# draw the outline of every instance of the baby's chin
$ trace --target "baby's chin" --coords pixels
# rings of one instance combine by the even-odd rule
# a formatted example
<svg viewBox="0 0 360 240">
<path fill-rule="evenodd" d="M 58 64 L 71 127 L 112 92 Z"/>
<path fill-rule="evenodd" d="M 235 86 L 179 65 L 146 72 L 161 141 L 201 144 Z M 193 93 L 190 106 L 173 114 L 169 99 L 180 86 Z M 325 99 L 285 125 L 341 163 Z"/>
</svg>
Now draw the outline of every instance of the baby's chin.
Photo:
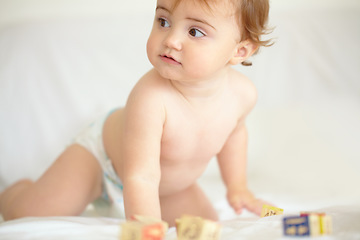
<svg viewBox="0 0 360 240">
<path fill-rule="evenodd" d="M 161 77 L 164 79 L 171 80 L 180 80 L 179 76 L 177 75 L 179 74 L 174 74 L 172 71 L 166 70 L 161 69 L 154 67 L 155 70 L 159 75 Z"/>
</svg>

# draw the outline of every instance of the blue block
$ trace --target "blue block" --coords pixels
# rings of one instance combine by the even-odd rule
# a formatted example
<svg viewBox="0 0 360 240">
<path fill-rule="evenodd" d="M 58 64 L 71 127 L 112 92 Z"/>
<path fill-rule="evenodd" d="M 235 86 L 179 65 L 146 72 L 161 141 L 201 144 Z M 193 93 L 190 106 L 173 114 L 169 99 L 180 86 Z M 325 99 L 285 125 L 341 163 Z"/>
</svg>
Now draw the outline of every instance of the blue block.
<svg viewBox="0 0 360 240">
<path fill-rule="evenodd" d="M 289 236 L 310 236 L 311 232 L 310 231 L 310 224 L 309 217 L 307 216 L 300 217 L 298 216 L 292 216 L 288 217 L 284 217 L 283 220 L 283 225 L 284 235 Z"/>
</svg>

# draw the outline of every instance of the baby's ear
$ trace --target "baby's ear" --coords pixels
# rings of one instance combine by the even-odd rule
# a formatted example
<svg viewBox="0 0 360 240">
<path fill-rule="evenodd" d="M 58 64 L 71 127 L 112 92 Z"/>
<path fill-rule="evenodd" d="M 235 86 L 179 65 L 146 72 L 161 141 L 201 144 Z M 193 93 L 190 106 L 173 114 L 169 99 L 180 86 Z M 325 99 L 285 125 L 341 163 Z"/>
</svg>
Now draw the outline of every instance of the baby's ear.
<svg viewBox="0 0 360 240">
<path fill-rule="evenodd" d="M 237 45 L 234 52 L 234 56 L 231 59 L 229 63 L 233 65 L 236 65 L 241 63 L 245 61 L 255 53 L 258 48 L 258 46 L 250 41 L 248 40 L 244 40 Z"/>
</svg>

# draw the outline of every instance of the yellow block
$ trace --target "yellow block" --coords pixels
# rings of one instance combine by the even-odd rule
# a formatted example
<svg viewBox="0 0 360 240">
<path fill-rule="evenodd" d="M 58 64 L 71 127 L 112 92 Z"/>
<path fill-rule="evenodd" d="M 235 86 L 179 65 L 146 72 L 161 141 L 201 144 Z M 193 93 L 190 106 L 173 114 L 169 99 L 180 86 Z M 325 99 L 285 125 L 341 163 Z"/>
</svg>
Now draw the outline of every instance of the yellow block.
<svg viewBox="0 0 360 240">
<path fill-rule="evenodd" d="M 332 220 L 331 216 L 327 215 L 323 215 L 325 216 L 320 216 L 320 230 L 321 234 L 327 235 L 332 234 Z"/>
<path fill-rule="evenodd" d="M 283 209 L 272 206 L 267 205 L 263 205 L 262 211 L 261 213 L 261 217 L 267 217 L 275 215 L 282 215 L 284 211 Z"/>
</svg>

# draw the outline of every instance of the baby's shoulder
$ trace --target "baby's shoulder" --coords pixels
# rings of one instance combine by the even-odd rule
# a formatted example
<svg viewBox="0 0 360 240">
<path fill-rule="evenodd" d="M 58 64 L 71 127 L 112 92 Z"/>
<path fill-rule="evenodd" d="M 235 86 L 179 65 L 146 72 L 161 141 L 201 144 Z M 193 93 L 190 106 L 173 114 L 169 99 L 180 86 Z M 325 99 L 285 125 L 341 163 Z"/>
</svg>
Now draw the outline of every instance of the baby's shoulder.
<svg viewBox="0 0 360 240">
<path fill-rule="evenodd" d="M 140 78 L 133 88 L 130 94 L 129 98 L 133 98 L 142 99 L 146 101 L 152 101 L 161 100 L 161 98 L 167 91 L 168 93 L 168 82 L 159 75 L 156 71 L 150 70 L 150 71 L 146 73 L 143 77 Z"/>
<path fill-rule="evenodd" d="M 125 105 L 125 111 L 128 116 L 132 116 L 138 118 L 148 118 L 151 116 L 152 120 L 155 116 L 159 116 L 164 120 L 164 111 L 165 107 L 164 94 L 167 90 L 166 82 L 159 78 L 153 71 L 150 71 L 140 78 L 131 91 L 128 97 L 127 101 Z"/>
<path fill-rule="evenodd" d="M 241 73 L 233 69 L 230 72 L 230 88 L 234 93 L 237 97 L 238 96 L 240 101 L 249 103 L 251 105 L 255 104 L 255 103 L 257 99 L 257 91 L 255 86 L 253 83 L 248 77 Z"/>
</svg>

